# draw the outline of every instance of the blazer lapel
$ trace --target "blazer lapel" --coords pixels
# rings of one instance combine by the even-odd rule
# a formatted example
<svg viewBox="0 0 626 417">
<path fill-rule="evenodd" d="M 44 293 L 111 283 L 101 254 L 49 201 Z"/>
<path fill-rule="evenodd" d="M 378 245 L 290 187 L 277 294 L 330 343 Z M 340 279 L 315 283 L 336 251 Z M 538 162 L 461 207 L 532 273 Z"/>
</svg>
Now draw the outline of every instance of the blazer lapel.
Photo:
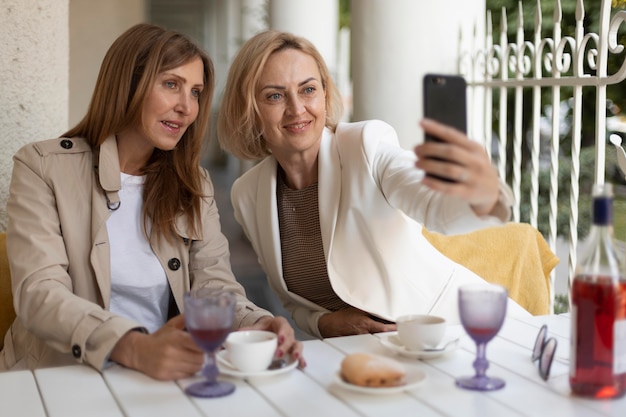
<svg viewBox="0 0 626 417">
<path fill-rule="evenodd" d="M 259 236 L 271 237 L 273 244 L 262 244 L 262 238 L 259 242 L 259 249 L 262 253 L 261 259 L 266 259 L 267 263 L 266 267 L 268 276 L 278 276 L 282 277 L 282 256 L 280 246 L 280 235 L 278 217 L 278 212 L 276 198 L 277 174 L 277 162 L 272 156 L 261 162 L 260 171 L 258 174 L 258 183 L 256 195 L 257 206 L 256 215 L 256 223 L 259 229 Z M 283 288 L 286 289 L 285 283 L 281 280 Z"/>
<path fill-rule="evenodd" d="M 325 257 L 327 261 L 332 247 L 332 243 L 339 210 L 339 204 L 341 193 L 341 158 L 336 144 L 335 135 L 327 128 L 325 128 L 322 137 L 319 154 L 318 165 L 318 198 L 320 225 Z"/>
</svg>

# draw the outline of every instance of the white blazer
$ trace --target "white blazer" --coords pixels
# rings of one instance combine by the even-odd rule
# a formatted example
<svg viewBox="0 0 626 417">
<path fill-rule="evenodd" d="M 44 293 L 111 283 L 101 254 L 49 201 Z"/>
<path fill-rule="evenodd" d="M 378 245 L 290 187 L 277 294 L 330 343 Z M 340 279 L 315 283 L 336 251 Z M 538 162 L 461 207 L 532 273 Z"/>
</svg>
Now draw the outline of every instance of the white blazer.
<svg viewBox="0 0 626 417">
<path fill-rule="evenodd" d="M 425 239 L 421 230 L 423 224 L 431 230 L 449 234 L 466 232 L 501 223 L 510 217 L 510 190 L 503 184 L 498 211 L 502 218 L 488 216 L 478 218 L 466 202 L 458 198 L 437 193 L 421 184 L 424 172 L 415 168 L 415 153 L 400 148 L 394 128 L 383 122 L 374 120 L 364 122 L 339 124 L 334 134 L 328 128 L 323 132 L 319 154 L 318 194 L 321 234 L 330 282 L 337 295 L 350 305 L 391 321 L 404 314 L 430 313 L 444 316 L 453 322 L 458 322 L 457 287 L 464 283 L 485 282 L 482 278 L 444 256 Z M 269 283 L 293 318 L 297 326 L 311 334 L 321 338 L 317 324 L 320 316 L 329 311 L 289 291 L 283 278 L 278 212 L 276 199 L 277 163 L 274 157 L 268 157 L 236 180 L 231 193 L 235 216 L 249 239 L 268 278 Z M 510 310 L 527 314 L 519 305 L 513 305 Z"/>
</svg>

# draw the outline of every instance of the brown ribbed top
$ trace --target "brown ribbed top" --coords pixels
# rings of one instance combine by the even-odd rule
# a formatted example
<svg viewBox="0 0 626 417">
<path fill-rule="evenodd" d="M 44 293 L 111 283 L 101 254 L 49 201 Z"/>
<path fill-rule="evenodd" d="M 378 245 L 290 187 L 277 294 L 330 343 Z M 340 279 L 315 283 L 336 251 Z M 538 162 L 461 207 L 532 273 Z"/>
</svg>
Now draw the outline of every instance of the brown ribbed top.
<svg viewBox="0 0 626 417">
<path fill-rule="evenodd" d="M 323 249 L 319 217 L 318 200 L 318 183 L 313 184 L 301 190 L 290 189 L 284 182 L 281 175 L 278 175 L 277 198 L 282 258 L 283 274 L 288 290 L 293 292 L 333 312 L 350 306 L 339 298 L 330 285 Z"/>
</svg>

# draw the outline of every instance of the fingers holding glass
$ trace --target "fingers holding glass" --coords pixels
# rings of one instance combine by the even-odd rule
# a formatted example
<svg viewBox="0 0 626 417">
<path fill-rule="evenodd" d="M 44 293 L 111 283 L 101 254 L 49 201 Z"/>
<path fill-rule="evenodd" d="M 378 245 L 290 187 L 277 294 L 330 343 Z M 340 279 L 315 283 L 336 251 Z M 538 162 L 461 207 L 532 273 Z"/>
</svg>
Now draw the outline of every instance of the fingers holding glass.
<svg viewBox="0 0 626 417">
<path fill-rule="evenodd" d="M 199 288 L 185 294 L 184 301 L 185 326 L 194 340 L 206 353 L 206 362 L 203 368 L 202 373 L 207 379 L 188 386 L 185 391 L 189 395 L 199 397 L 219 397 L 231 394 L 236 388 L 231 382 L 217 380 L 219 372 L 216 362 L 215 354 L 232 330 L 234 322 L 236 300 L 234 295 L 227 291 L 217 291 L 206 288 Z"/>
</svg>

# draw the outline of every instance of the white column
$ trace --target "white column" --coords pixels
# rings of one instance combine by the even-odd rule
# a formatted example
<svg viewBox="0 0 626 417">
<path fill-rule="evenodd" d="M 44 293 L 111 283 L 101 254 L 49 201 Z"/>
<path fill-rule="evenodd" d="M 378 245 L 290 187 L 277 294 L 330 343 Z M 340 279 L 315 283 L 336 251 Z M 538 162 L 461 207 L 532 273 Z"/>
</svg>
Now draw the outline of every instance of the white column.
<svg viewBox="0 0 626 417">
<path fill-rule="evenodd" d="M 337 75 L 337 53 L 339 22 L 339 5 L 338 0 L 318 0 L 314 2 L 310 0 L 269 0 L 269 8 L 270 28 L 293 33 L 306 38 L 314 44 L 323 57 L 334 79 Z"/>
<path fill-rule="evenodd" d="M 241 4 L 241 41 L 244 42 L 255 34 L 267 29 L 268 25 L 267 21 L 268 13 L 266 5 L 266 0 L 240 0 Z"/>
<path fill-rule="evenodd" d="M 204 0 L 204 37 L 203 44 L 214 65 L 215 73 L 215 91 L 211 111 L 211 117 L 208 134 L 209 142 L 201 163 L 205 166 L 212 165 L 226 165 L 228 156 L 221 151 L 217 137 L 217 117 L 230 63 L 233 55 L 240 45 L 239 31 L 240 23 L 240 6 L 238 2 L 226 0 Z"/>
<path fill-rule="evenodd" d="M 118 36 L 133 25 L 146 20 L 144 0 L 111 0 L 94 2 L 93 0 L 71 0 L 70 9 L 70 84 L 69 125 L 74 126 L 83 118 L 87 111 L 93 92 L 102 61 L 107 51 Z"/>
<path fill-rule="evenodd" d="M 417 125 L 422 116 L 422 77 L 427 72 L 448 73 L 458 73 L 459 34 L 463 31 L 464 36 L 472 36 L 475 23 L 479 28 L 478 33 L 484 33 L 485 0 L 448 0 L 444 1 L 386 0 L 359 0 L 351 2 L 351 36 L 353 91 L 353 120 L 380 119 L 386 121 L 396 129 L 402 146 L 409 149 L 423 140 L 423 134 Z"/>
<path fill-rule="evenodd" d="M 0 231 L 5 231 L 7 226 L 6 205 L 11 172 L 13 167 L 12 156 L 23 145 L 29 142 L 56 137 L 63 133 L 68 127 L 69 75 L 69 0 L 3 0 L 0 9 L 0 69 L 3 81 L 0 91 L 0 124 L 3 128 L 3 132 L 0 136 Z"/>
<path fill-rule="evenodd" d="M 228 70 L 232 59 L 241 45 L 240 32 L 240 19 L 241 11 L 239 3 L 227 0 L 204 0 L 205 6 L 205 39 L 204 43 L 215 67 L 216 89 L 216 97 L 213 99 L 219 98 L 225 85 Z"/>
<path fill-rule="evenodd" d="M 240 43 L 242 44 L 256 34 L 264 30 L 268 29 L 268 9 L 266 0 L 240 0 L 241 9 L 240 38 Z M 238 160 L 239 166 L 239 173 L 240 175 L 244 173 L 256 163 L 255 161 L 248 161 Z"/>
</svg>

